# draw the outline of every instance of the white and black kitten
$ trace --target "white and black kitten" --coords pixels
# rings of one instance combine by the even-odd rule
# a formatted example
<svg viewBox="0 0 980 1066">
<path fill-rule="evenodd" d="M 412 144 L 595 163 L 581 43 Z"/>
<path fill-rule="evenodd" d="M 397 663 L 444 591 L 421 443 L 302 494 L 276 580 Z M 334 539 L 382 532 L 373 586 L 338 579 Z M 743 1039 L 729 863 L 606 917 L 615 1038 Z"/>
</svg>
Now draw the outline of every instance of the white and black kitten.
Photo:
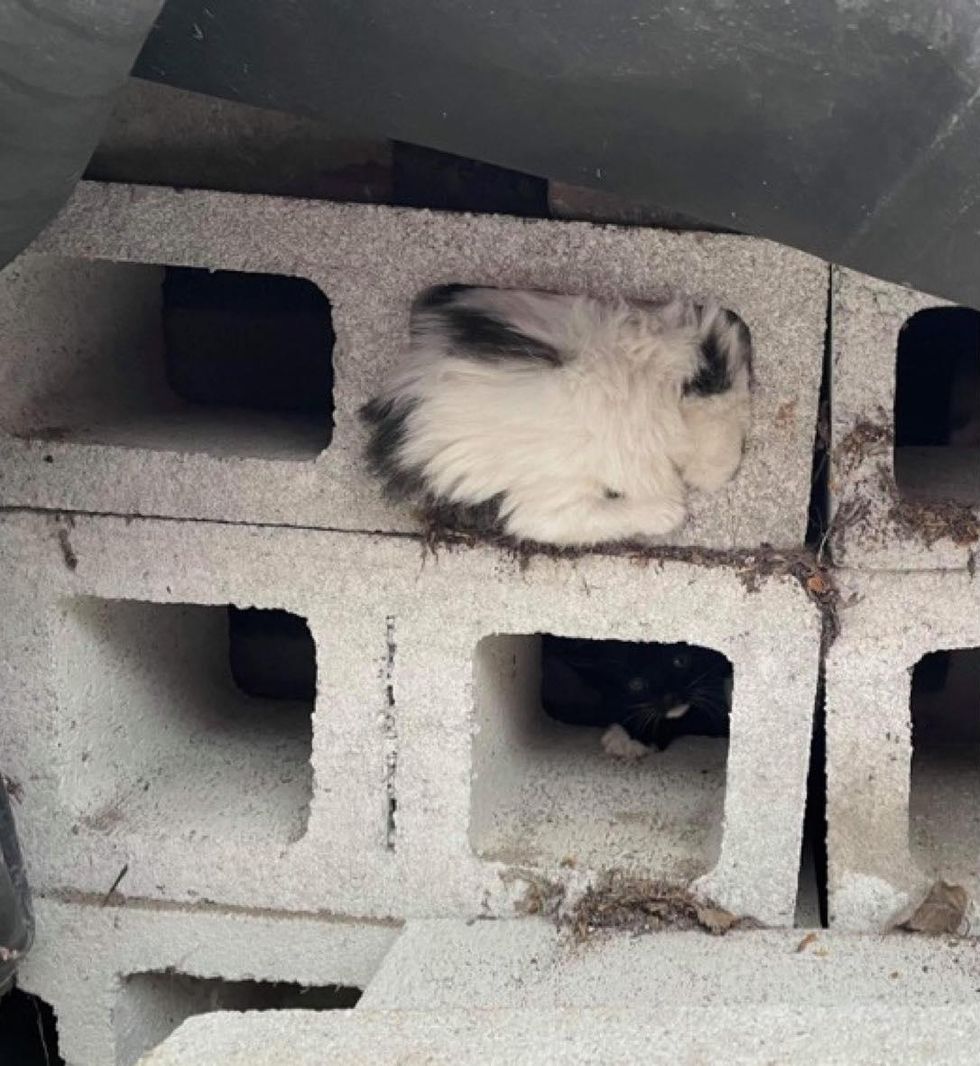
<svg viewBox="0 0 980 1066">
<path fill-rule="evenodd" d="M 588 297 L 451 285 L 428 290 L 414 305 L 409 350 L 361 415 L 372 429 L 367 458 L 391 497 L 440 514 L 448 524 L 547 544 L 583 546 L 668 533 L 685 521 L 687 487 L 709 491 L 721 489 L 737 471 L 750 421 L 751 343 L 748 329 L 738 316 L 718 306 L 701 306 L 679 297 L 661 304 L 599 301 Z"/>
<path fill-rule="evenodd" d="M 611 755 L 631 759 L 646 755 L 651 746 L 664 751 L 675 738 L 683 735 L 728 736 L 733 672 L 728 658 L 715 650 L 686 644 L 649 644 L 542 636 L 542 671 L 541 698 L 544 711 L 552 718 L 567 724 L 605 728 L 601 745 Z"/>
</svg>

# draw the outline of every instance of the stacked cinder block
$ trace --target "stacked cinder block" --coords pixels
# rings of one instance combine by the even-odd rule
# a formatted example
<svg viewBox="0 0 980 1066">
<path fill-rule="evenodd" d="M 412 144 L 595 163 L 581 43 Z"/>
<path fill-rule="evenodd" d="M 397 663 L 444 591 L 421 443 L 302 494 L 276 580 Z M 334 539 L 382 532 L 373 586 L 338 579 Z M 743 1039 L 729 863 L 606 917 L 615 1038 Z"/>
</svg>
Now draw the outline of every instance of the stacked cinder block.
<svg viewBox="0 0 980 1066">
<path fill-rule="evenodd" d="M 11 509 L 0 522 L 0 632 L 7 704 L 0 731 L 5 772 L 21 784 L 18 820 L 34 890 L 47 900 L 41 920 L 83 930 L 106 895 L 158 909 L 161 924 L 120 926 L 122 961 L 107 961 L 92 982 L 70 984 L 71 957 L 61 938 L 42 938 L 25 971 L 32 987 L 73 1018 L 102 1018 L 95 1044 L 72 1022 L 70 1066 L 97 1066 L 110 1038 L 123 1062 L 136 1044 L 104 1012 L 128 973 L 170 971 L 191 978 L 360 983 L 348 966 L 304 954 L 323 914 L 350 924 L 354 944 L 366 937 L 361 974 L 374 970 L 382 923 L 415 917 L 511 915 L 546 890 L 562 893 L 609 869 L 687 884 L 731 910 L 778 926 L 792 923 L 821 628 L 820 615 L 795 577 L 758 571 L 750 556 L 702 551 L 799 545 L 805 526 L 826 294 L 826 268 L 804 255 L 742 237 L 660 233 L 202 193 L 84 185 L 56 224 L 0 277 L 0 499 Z M 453 281 L 649 297 L 671 287 L 719 299 L 749 322 L 756 350 L 756 417 L 742 472 L 725 493 L 693 499 L 691 520 L 672 542 L 702 549 L 664 559 L 595 554 L 517 561 L 488 546 L 424 552 L 411 517 L 384 504 L 363 470 L 357 410 L 399 354 L 412 297 L 431 283 Z M 307 277 L 329 297 L 334 334 L 334 430 L 329 447 L 270 431 L 268 419 L 220 419 L 179 407 L 162 382 L 159 285 L 165 264 Z M 654 642 L 687 641 L 721 650 L 735 667 L 731 742 L 691 737 L 639 763 L 618 763 L 602 753 L 597 733 L 550 722 L 539 708 L 537 667 L 541 633 Z M 316 700 L 268 701 L 241 693 L 228 671 L 229 608 L 284 610 L 306 621 L 315 647 Z M 193 962 L 153 945 L 206 907 L 238 922 L 243 946 L 257 907 L 296 931 L 294 965 L 255 967 L 242 947 L 232 962 Z M 179 1015 L 202 989 L 180 982 Z M 163 984 L 139 984 L 144 1012 Z"/>
<path fill-rule="evenodd" d="M 976 896 L 980 833 L 975 813 L 980 794 L 975 764 L 980 748 L 976 698 L 980 673 L 973 649 L 980 648 L 980 592 L 974 578 L 979 508 L 947 498 L 969 490 L 976 452 L 947 447 L 895 447 L 896 356 L 902 332 L 917 313 L 947 307 L 946 302 L 845 270 L 835 270 L 832 291 L 832 371 L 831 532 L 843 600 L 842 631 L 827 656 L 827 755 L 830 918 L 837 928 L 864 931 L 885 929 L 908 916 L 936 880 L 945 880 Z M 938 370 L 943 354 L 939 340 L 934 351 L 921 353 Z"/>
<path fill-rule="evenodd" d="M 721 548 L 797 544 L 803 536 L 824 320 L 826 269 L 817 260 L 767 242 L 721 235 L 685 234 L 538 221 L 137 187 L 83 184 L 59 220 L 17 261 L 0 274 L 0 498 L 5 504 L 107 513 L 140 514 L 356 530 L 414 529 L 413 518 L 382 503 L 360 460 L 364 436 L 356 414 L 405 344 L 411 299 L 433 283 L 457 282 L 648 298 L 672 288 L 715 298 L 742 316 L 752 330 L 757 381 L 753 431 L 739 478 L 725 493 L 693 499 L 691 519 L 674 542 Z M 334 332 L 335 423 L 330 445 L 253 417 L 237 423 L 177 404 L 161 379 L 160 278 L 167 265 L 290 275 L 313 281 L 329 298 Z"/>
<path fill-rule="evenodd" d="M 820 630 L 819 615 L 793 577 L 766 579 L 753 591 L 732 568 L 587 555 L 576 561 L 541 558 L 525 565 L 488 548 L 446 551 L 426 560 L 419 543 L 408 538 L 88 516 L 15 515 L 2 522 L 4 616 L 0 628 L 11 685 L 4 739 L 10 774 L 24 784 L 19 821 L 35 889 L 103 894 L 126 865 L 125 894 L 186 904 L 198 901 L 376 917 L 500 913 L 527 888 L 520 871 L 556 878 L 561 870 L 623 868 L 676 881 L 705 877 L 712 896 L 733 909 L 776 924 L 791 922 Z M 602 752 L 597 732 L 557 726 L 539 712 L 535 664 L 542 632 L 651 642 L 695 641 L 722 651 L 735 666 L 731 744 L 695 737 L 641 763 L 618 764 Z M 285 609 L 307 620 L 316 645 L 318 683 L 315 707 L 286 708 L 242 697 L 227 677 L 226 610 L 228 604 Z"/>
</svg>

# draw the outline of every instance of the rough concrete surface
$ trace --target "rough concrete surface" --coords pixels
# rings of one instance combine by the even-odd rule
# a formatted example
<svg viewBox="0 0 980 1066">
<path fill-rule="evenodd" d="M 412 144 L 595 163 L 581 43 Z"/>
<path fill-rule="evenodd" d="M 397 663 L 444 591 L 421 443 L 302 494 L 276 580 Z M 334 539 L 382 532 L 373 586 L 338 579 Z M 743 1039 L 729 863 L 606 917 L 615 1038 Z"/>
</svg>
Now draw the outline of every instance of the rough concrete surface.
<svg viewBox="0 0 980 1066">
<path fill-rule="evenodd" d="M 507 914 L 527 893 L 527 877 L 567 880 L 610 869 L 689 883 L 734 912 L 775 924 L 792 924 L 820 635 L 819 613 L 793 578 L 771 576 L 750 592 L 731 568 L 597 556 L 521 563 L 495 550 L 469 547 L 427 557 L 414 539 L 176 521 L 10 514 L 0 524 L 0 562 L 6 709 L 0 728 L 6 771 L 22 785 L 18 821 L 33 884 L 40 890 L 103 894 L 126 863 L 126 896 L 182 902 L 206 899 L 230 904 L 381 917 Z M 718 649 L 734 664 L 731 744 L 689 737 L 630 766 L 601 753 L 598 732 L 541 727 L 534 659 L 539 632 L 646 641 L 692 641 Z M 228 604 L 281 608 L 306 619 L 316 645 L 318 689 L 311 727 L 304 710 L 245 700 L 230 684 L 223 626 Z"/>
<path fill-rule="evenodd" d="M 937 878 L 963 885 L 974 899 L 979 891 L 980 827 L 976 814 L 980 801 L 980 723 L 977 718 L 978 663 L 974 658 L 952 664 L 944 691 L 925 696 L 913 739 L 910 705 L 913 667 L 926 653 L 937 650 L 980 648 L 980 585 L 966 572 L 940 572 L 859 574 L 849 570 L 838 575 L 847 594 L 857 601 L 843 613 L 843 631 L 829 653 L 826 670 L 829 881 L 831 924 L 850 930 L 881 930 L 921 900 Z M 970 912 L 975 927 L 977 912 L 975 903 Z"/>
<path fill-rule="evenodd" d="M 18 984 L 53 1005 L 57 1017 L 60 1054 L 70 1066 L 129 1066 L 190 1015 L 213 1007 L 215 981 L 289 982 L 313 988 L 334 985 L 364 988 L 399 932 L 394 924 L 243 911 L 229 912 L 206 906 L 174 908 L 113 902 L 70 903 L 38 897 L 35 901 L 38 938 L 19 969 Z"/>
<path fill-rule="evenodd" d="M 920 310 L 950 306 L 945 301 L 845 269 L 833 268 L 831 323 L 832 349 L 832 440 L 830 488 L 833 514 L 832 537 L 836 561 L 849 567 L 891 570 L 966 568 L 978 545 L 975 538 L 933 532 L 934 520 L 922 514 L 923 532 L 911 531 L 895 509 L 901 498 L 896 480 L 896 462 L 907 486 L 922 483 L 918 497 L 936 496 L 944 484 L 967 489 L 976 484 L 976 451 L 957 467 L 957 455 L 942 454 L 929 456 L 924 449 L 902 449 L 899 455 L 893 447 L 897 344 L 903 324 Z M 972 508 L 974 524 L 980 514 L 980 508 Z"/>
<path fill-rule="evenodd" d="M 189 1020 L 163 1045 L 142 1060 L 142 1066 L 318 1066 L 398 1066 L 416 1062 L 437 1066 L 629 1066 L 639 1063 L 692 1066 L 723 1061 L 728 1066 L 769 1066 L 773 1063 L 805 1063 L 810 1066 L 931 1066 L 938 1061 L 951 1066 L 974 1066 L 980 1022 L 964 1005 L 917 1007 L 904 1003 L 845 1005 L 827 1007 L 754 1005 L 749 1009 L 721 1005 L 707 1016 L 700 1005 L 686 1006 L 661 1015 L 654 1003 L 635 1010 L 606 1009 L 498 1011 L 478 1009 L 450 1012 L 355 1012 L 299 1017 L 296 1013 L 250 1014 L 215 1014 Z"/>
<path fill-rule="evenodd" d="M 671 542 L 723 548 L 798 544 L 805 529 L 826 303 L 827 267 L 794 250 L 746 237 L 596 226 L 584 223 L 525 220 L 145 187 L 83 183 L 63 213 L 26 253 L 0 274 L 0 467 L 0 499 L 8 505 L 365 530 L 411 530 L 416 519 L 382 501 L 361 460 L 365 436 L 355 411 L 376 389 L 405 342 L 410 301 L 434 282 L 462 282 L 646 298 L 672 288 L 719 300 L 742 316 L 753 333 L 757 387 L 752 430 L 740 474 L 721 494 L 692 496 L 688 522 Z M 303 276 L 321 287 L 331 302 L 335 334 L 335 432 L 327 450 L 292 447 L 287 428 L 266 426 L 249 415 L 210 419 L 210 410 L 186 410 L 159 390 L 159 306 L 154 301 L 154 267 L 167 264 Z M 112 260 L 82 268 L 78 260 Z"/>
<path fill-rule="evenodd" d="M 980 950 L 975 942 L 910 936 L 856 936 L 821 930 L 736 930 L 719 939 L 700 931 L 666 931 L 643 936 L 597 933 L 583 943 L 542 920 L 488 922 L 412 921 L 404 929 L 357 1005 L 357 1011 L 410 1010 L 444 1011 L 482 1009 L 648 1008 L 664 1015 L 697 1004 L 710 1019 L 719 1008 L 772 1004 L 823 1009 L 846 1003 L 888 1003 L 900 998 L 916 1005 L 975 1002 L 980 980 Z"/>
</svg>

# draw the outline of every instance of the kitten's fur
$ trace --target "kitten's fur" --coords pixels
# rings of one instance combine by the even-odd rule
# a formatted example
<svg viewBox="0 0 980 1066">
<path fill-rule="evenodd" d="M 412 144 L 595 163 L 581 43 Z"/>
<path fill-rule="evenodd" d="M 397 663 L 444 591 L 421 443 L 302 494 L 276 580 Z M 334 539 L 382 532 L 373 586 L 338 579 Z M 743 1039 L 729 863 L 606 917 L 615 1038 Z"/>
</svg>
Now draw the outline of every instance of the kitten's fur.
<svg viewBox="0 0 980 1066">
<path fill-rule="evenodd" d="M 722 654 L 711 649 L 685 644 L 649 644 L 542 636 L 542 705 L 548 716 L 568 724 L 606 728 L 602 746 L 612 755 L 628 758 L 644 755 L 651 745 L 664 750 L 675 738 L 684 735 L 728 736 L 733 675 L 731 664 Z"/>
<path fill-rule="evenodd" d="M 516 539 L 563 545 L 587 545 L 668 533 L 684 522 L 687 486 L 712 492 L 727 483 L 737 470 L 750 420 L 751 344 L 747 326 L 732 312 L 678 298 L 662 304 L 604 303 L 589 297 L 445 285 L 425 293 L 414 306 L 409 351 L 361 414 L 373 429 L 367 457 L 391 497 L 439 511 L 452 525 L 504 532 Z"/>
</svg>

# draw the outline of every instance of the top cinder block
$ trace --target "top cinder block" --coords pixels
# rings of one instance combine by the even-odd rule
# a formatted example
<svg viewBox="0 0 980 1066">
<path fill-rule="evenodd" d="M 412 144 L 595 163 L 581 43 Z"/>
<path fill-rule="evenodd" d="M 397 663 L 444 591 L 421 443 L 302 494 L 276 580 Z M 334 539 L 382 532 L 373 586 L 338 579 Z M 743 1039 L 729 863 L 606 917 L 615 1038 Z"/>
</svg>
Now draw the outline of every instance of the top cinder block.
<svg viewBox="0 0 980 1066">
<path fill-rule="evenodd" d="M 434 283 L 457 282 L 649 299 L 673 288 L 702 298 L 714 297 L 743 317 L 753 333 L 757 386 L 753 429 L 739 476 L 723 493 L 692 497 L 689 520 L 671 542 L 717 548 L 797 544 L 805 532 L 813 436 L 825 321 L 827 267 L 802 253 L 752 238 L 465 215 L 192 191 L 83 183 L 58 220 L 0 278 L 0 501 L 7 505 L 376 531 L 408 531 L 417 527 L 414 516 L 385 504 L 362 466 L 364 435 L 356 410 L 372 394 L 405 342 L 411 300 Z M 321 417 L 226 408 L 173 394 L 173 369 L 165 370 L 161 286 L 167 266 L 285 275 L 310 281 L 329 299 L 333 334 L 333 430 L 326 396 Z M 270 393 L 281 386 L 279 369 L 296 354 L 273 343 L 267 381 Z M 324 381 L 330 382 L 330 326 L 323 326 Z M 221 329 L 213 327 L 206 344 L 221 349 Z M 223 343 L 238 347 L 231 320 Z M 259 328 L 274 337 L 275 322 L 267 317 Z"/>
<path fill-rule="evenodd" d="M 840 268 L 833 269 L 831 320 L 832 350 L 832 452 L 830 485 L 833 518 L 830 531 L 836 560 L 849 567 L 892 570 L 973 569 L 980 531 L 980 313 L 950 306 L 946 301 Z"/>
</svg>

